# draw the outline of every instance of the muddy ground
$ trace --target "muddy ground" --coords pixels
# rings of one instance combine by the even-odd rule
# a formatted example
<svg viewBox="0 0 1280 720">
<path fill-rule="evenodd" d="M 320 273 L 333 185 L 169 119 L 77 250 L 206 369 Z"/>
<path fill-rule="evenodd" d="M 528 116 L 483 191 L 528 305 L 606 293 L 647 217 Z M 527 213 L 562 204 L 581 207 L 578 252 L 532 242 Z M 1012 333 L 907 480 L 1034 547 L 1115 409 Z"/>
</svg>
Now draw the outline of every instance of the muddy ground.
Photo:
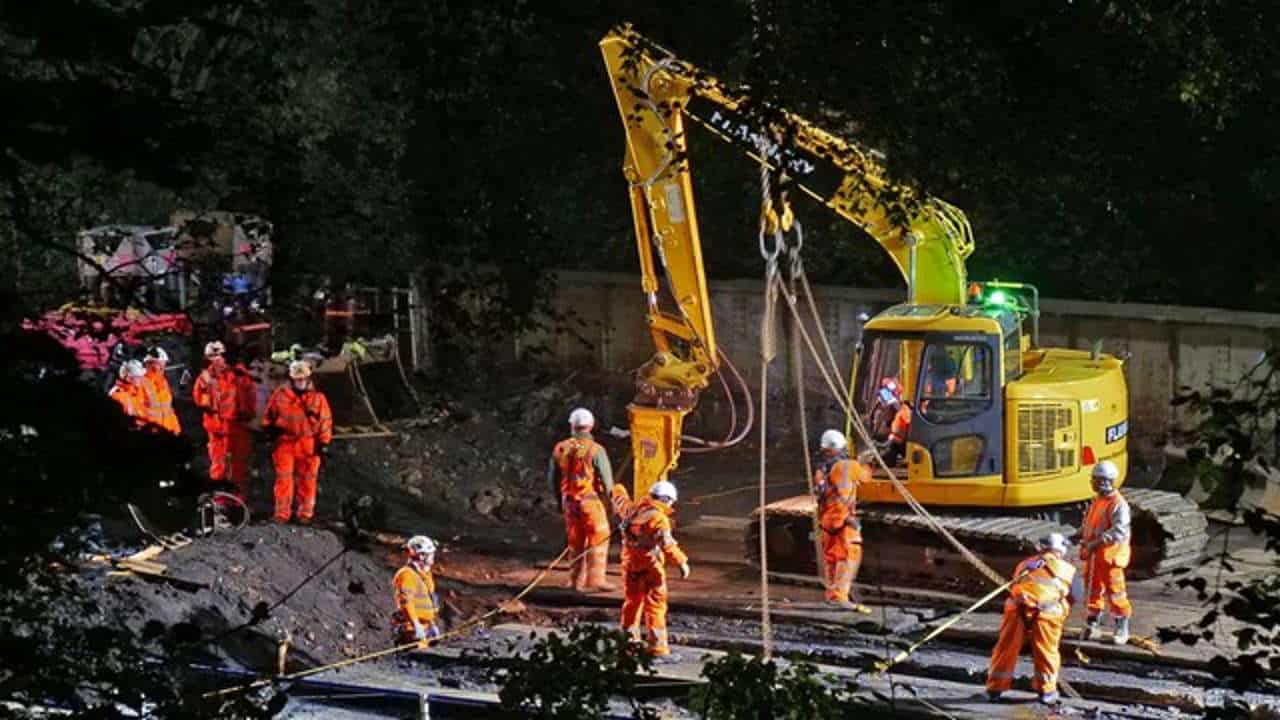
<svg viewBox="0 0 1280 720">
<path fill-rule="evenodd" d="M 530 580 L 563 546 L 563 527 L 545 473 L 549 449 L 564 434 L 568 411 L 583 404 L 597 415 L 597 439 L 605 445 L 619 474 L 627 463 L 628 443 L 606 434 L 610 426 L 625 427 L 630 388 L 624 379 L 579 373 L 511 372 L 502 380 L 447 390 L 427 382 L 418 388 L 422 406 L 409 416 L 385 419 L 393 436 L 340 440 L 321 474 L 317 524 L 310 528 L 262 523 L 271 510 L 271 471 L 265 448 L 259 448 L 250 502 L 255 521 L 244 530 L 220 532 L 154 558 L 172 577 L 202 585 L 197 589 L 137 575 L 110 574 L 105 566 L 88 564 L 80 579 L 87 594 L 101 599 L 98 613 L 68 621 L 121 623 L 145 636 L 161 631 L 181 638 L 193 659 L 254 673 L 274 672 L 282 642 L 288 640 L 287 670 L 335 662 L 391 646 L 391 577 L 403 558 L 394 545 L 396 538 L 425 532 L 442 544 L 437 559 L 446 629 L 499 604 Z M 673 586 L 673 599 L 703 597 L 749 608 L 759 602 L 752 572 L 741 564 L 741 528 L 723 519 L 744 517 L 757 504 L 758 430 L 739 446 L 713 455 L 686 454 L 674 478 L 681 489 L 676 528 L 688 528 L 695 577 Z M 496 621 L 534 625 L 616 621 L 616 597 L 601 597 L 589 603 L 566 601 L 555 594 L 567 578 L 555 571 L 526 603 Z M 395 678 L 474 690 L 495 689 L 476 668 L 398 658 L 367 663 L 324 677 L 339 681 L 364 678 L 384 684 Z M 800 447 L 777 432 L 770 434 L 769 501 L 805 491 Z M 677 641 L 730 636 L 758 637 L 758 629 L 742 618 L 710 619 L 676 613 L 672 621 Z M 342 503 L 363 496 L 374 498 L 377 518 L 363 548 L 344 551 Z M 840 643 L 829 623 L 805 635 L 786 628 L 778 639 L 800 643 Z M 773 598 L 779 608 L 820 599 L 814 588 L 777 587 Z M 1154 585 L 1143 591 L 1151 602 L 1179 603 L 1179 598 Z M 114 538 L 120 554 L 141 548 L 138 536 Z M 917 607 L 913 627 L 934 615 Z M 970 650 L 967 662 L 980 664 L 982 652 Z M 719 435 L 694 423 L 691 428 L 715 438 Z M 611 570 L 617 583 L 616 542 Z M 897 609 L 897 617 L 911 619 L 911 613 Z M 481 633 L 469 642 L 485 644 Z M 1153 632 L 1144 618 L 1142 632 Z"/>
</svg>

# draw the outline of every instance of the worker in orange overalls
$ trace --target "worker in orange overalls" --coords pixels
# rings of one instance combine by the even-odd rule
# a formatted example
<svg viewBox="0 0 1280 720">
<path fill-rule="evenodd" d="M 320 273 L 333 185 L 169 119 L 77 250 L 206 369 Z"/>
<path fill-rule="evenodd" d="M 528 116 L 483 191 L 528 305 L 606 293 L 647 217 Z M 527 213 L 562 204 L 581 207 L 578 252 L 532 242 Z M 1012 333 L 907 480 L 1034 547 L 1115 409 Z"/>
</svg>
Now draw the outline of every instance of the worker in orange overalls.
<svg viewBox="0 0 1280 720">
<path fill-rule="evenodd" d="M 145 376 L 140 384 L 145 394 L 145 415 L 147 422 L 176 435 L 181 433 L 181 427 L 173 406 L 173 395 L 165 374 L 165 370 L 169 358 L 163 348 L 156 346 L 149 349 L 144 358 Z"/>
<path fill-rule="evenodd" d="M 393 617 L 397 633 L 397 644 L 406 644 L 416 641 L 423 642 L 440 637 L 441 633 L 436 622 L 440 606 L 431 569 L 434 563 L 435 542 L 425 536 L 419 535 L 411 538 L 405 544 L 407 558 L 405 566 L 398 570 L 393 580 L 397 610 Z"/>
<path fill-rule="evenodd" d="M 1061 659 L 1059 646 L 1063 629 L 1070 612 L 1070 604 L 1080 599 L 1085 591 L 1074 566 L 1066 559 L 1067 539 L 1059 533 L 1052 533 L 1038 543 L 1038 553 L 1020 563 L 1014 571 L 1014 580 L 1004 606 L 1003 617 L 996 644 L 992 653 L 986 688 L 988 696 L 997 701 L 1003 693 L 1011 689 L 1017 660 L 1026 641 L 1030 637 L 1034 675 L 1031 682 L 1043 704 L 1056 704 L 1059 699 L 1057 688 Z"/>
<path fill-rule="evenodd" d="M 258 394 L 257 383 L 242 361 L 243 348 L 236 348 L 234 357 L 229 358 L 232 379 L 236 395 L 236 405 L 235 420 L 231 425 L 228 437 L 229 449 L 229 471 L 232 482 L 236 487 L 238 494 L 244 501 L 250 474 L 250 466 L 253 454 L 253 443 L 251 425 L 257 415 Z"/>
<path fill-rule="evenodd" d="M 243 403 L 247 400 L 236 373 L 227 365 L 225 345 L 218 340 L 206 344 L 204 354 L 209 366 L 199 375 L 193 387 L 193 402 L 203 413 L 202 424 L 206 432 L 210 463 L 209 478 L 216 483 L 229 482 L 235 495 L 243 501 L 246 497 L 249 456 L 252 449 Z M 251 406 L 248 410 L 248 420 L 253 418 L 253 410 Z"/>
<path fill-rule="evenodd" d="M 326 456 L 332 439 L 332 417 L 330 407 L 324 395 L 312 386 L 310 363 L 302 360 L 290 362 L 288 371 L 290 382 L 277 388 L 270 397 L 263 417 L 263 427 L 277 437 L 272 455 L 275 473 L 274 499 L 275 505 L 273 520 L 278 523 L 289 523 L 296 502 L 296 519 L 300 525 L 311 525 L 315 511 L 318 476 L 322 456 Z"/>
<path fill-rule="evenodd" d="M 1129 641 L 1129 624 L 1132 608 L 1127 596 L 1124 570 L 1130 563 L 1131 511 L 1127 502 L 1115 486 L 1119 479 L 1119 471 L 1115 464 L 1107 459 L 1094 466 L 1091 476 L 1092 486 L 1096 494 L 1086 514 L 1081 530 L 1080 556 L 1085 565 L 1085 572 L 1088 580 L 1087 620 L 1083 639 L 1090 640 L 1100 637 L 1100 617 L 1106 601 L 1115 620 L 1114 644 L 1123 645 Z"/>
<path fill-rule="evenodd" d="M 594 426 L 594 416 L 584 408 L 577 408 L 570 415 L 569 420 L 572 436 L 558 443 L 553 449 L 548 470 L 548 478 L 559 498 L 565 521 L 568 548 L 571 558 L 570 585 L 581 592 L 590 591 L 610 592 L 616 589 L 606 578 L 609 541 L 611 530 L 601 494 L 612 493 L 613 484 L 611 467 L 606 450 L 592 439 L 591 432 Z"/>
<path fill-rule="evenodd" d="M 678 495 L 675 486 L 666 480 L 653 484 L 648 498 L 633 503 L 623 485 L 614 485 L 611 500 L 623 532 L 622 558 L 624 581 L 624 601 L 621 614 L 621 624 L 635 642 L 641 642 L 641 621 L 648 628 L 647 651 L 652 656 L 673 660 L 669 646 L 666 619 L 668 597 L 665 565 L 669 562 L 679 566 L 682 579 L 688 579 L 690 572 L 688 559 L 673 537 L 670 516 Z"/>
<path fill-rule="evenodd" d="M 133 359 L 122 363 L 118 371 L 118 378 L 109 391 L 109 396 L 119 404 L 126 416 L 134 419 L 134 423 L 140 426 L 145 423 L 145 415 L 146 397 L 141 385 L 146 372 L 141 362 Z"/>
<path fill-rule="evenodd" d="M 847 456 L 847 439 L 839 430 L 829 429 L 821 437 L 822 462 L 815 474 L 814 490 L 817 497 L 826 575 L 824 579 L 826 601 L 863 614 L 871 613 L 866 606 L 851 600 L 851 591 L 859 569 L 862 557 L 862 538 L 856 514 L 857 487 L 870 479 L 870 469 Z"/>
</svg>

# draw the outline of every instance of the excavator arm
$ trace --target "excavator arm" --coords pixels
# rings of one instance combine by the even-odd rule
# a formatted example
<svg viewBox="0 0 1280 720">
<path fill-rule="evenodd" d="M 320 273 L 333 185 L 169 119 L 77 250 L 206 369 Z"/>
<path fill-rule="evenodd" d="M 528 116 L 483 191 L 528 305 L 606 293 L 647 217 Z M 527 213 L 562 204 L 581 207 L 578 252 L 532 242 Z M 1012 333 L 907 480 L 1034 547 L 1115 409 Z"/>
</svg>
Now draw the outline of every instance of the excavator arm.
<svg viewBox="0 0 1280 720">
<path fill-rule="evenodd" d="M 758 103 L 634 32 L 628 25 L 611 30 L 599 43 L 627 138 L 623 170 L 629 186 L 648 322 L 657 352 L 637 373 L 637 395 L 628 407 L 637 497 L 674 468 L 679 456 L 682 421 L 720 366 L 707 288 L 687 154 L 686 118 L 691 118 L 759 162 L 763 153 L 771 169 L 869 234 L 888 252 L 907 281 L 911 303 L 965 304 L 967 286 L 964 261 L 973 250 L 971 229 L 961 210 L 888 180 L 884 168 L 872 154 L 820 129 L 795 114 Z M 662 276 L 675 310 L 662 310 Z"/>
</svg>

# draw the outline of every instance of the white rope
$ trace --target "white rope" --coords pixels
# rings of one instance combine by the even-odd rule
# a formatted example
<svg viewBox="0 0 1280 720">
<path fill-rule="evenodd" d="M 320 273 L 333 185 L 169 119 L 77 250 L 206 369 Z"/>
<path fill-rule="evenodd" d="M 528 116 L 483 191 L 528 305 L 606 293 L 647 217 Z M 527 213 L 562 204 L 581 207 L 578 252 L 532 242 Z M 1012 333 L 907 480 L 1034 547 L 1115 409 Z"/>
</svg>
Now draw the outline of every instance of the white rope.
<svg viewBox="0 0 1280 720">
<path fill-rule="evenodd" d="M 768 164 L 763 160 L 768 154 L 762 154 L 761 171 L 762 199 L 762 209 L 760 233 L 760 248 L 766 260 L 764 303 L 761 325 L 760 441 L 759 454 L 759 529 L 762 654 L 765 661 L 770 661 L 772 653 L 772 636 L 768 574 L 767 535 L 767 514 L 763 509 L 767 504 L 767 439 L 768 371 L 770 363 L 776 354 L 776 345 L 774 336 L 777 299 L 780 282 L 777 259 L 784 242 L 780 233 L 775 233 L 776 244 L 772 253 L 765 251 L 765 219 L 770 204 L 769 191 Z"/>
<path fill-rule="evenodd" d="M 790 361 L 794 370 L 797 396 L 797 408 L 800 420 L 800 429 L 803 446 L 805 480 L 811 495 L 817 497 L 816 479 L 813 471 L 807 423 L 807 411 L 803 361 L 797 324 L 793 321 L 789 339 Z M 815 511 L 812 518 L 812 527 L 816 566 L 819 580 L 826 587 L 828 578 L 819 513 Z M 800 271 L 799 254 L 794 252 L 791 276 L 791 292 L 794 293 L 796 280 L 803 277 Z"/>
<path fill-rule="evenodd" d="M 865 445 L 909 507 L 918 515 L 938 534 L 951 544 L 956 551 L 995 584 L 999 585 L 1005 583 L 1005 578 L 991 568 L 961 543 L 921 505 L 887 465 L 857 413 L 851 406 L 833 381 L 804 324 L 796 307 L 796 298 L 788 293 L 784 287 L 779 287 L 796 322 L 807 347 L 818 365 L 820 372 L 832 395 L 840 406 L 853 421 L 853 425 Z M 820 325 L 817 332 L 825 333 Z"/>
</svg>

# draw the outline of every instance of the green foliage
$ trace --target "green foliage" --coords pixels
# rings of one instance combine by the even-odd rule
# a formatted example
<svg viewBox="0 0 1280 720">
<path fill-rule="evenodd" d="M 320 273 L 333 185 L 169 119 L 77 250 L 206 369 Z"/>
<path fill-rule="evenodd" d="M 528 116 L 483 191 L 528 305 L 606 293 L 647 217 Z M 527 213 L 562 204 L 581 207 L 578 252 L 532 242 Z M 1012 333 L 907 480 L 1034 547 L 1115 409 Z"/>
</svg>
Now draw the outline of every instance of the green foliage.
<svg viewBox="0 0 1280 720">
<path fill-rule="evenodd" d="M 1208 494 L 1201 506 L 1240 514 L 1251 532 L 1264 536 L 1267 551 L 1280 551 L 1280 517 L 1259 508 L 1242 508 L 1241 499 L 1245 490 L 1267 481 L 1261 475 L 1272 473 L 1278 451 L 1277 414 L 1280 409 L 1280 387 L 1277 375 L 1279 355 L 1273 347 L 1234 386 L 1211 388 L 1202 393 L 1185 387 L 1173 405 L 1183 407 L 1196 424 L 1186 466 L 1181 469 Z M 1183 626 L 1159 628 L 1160 642 L 1179 642 L 1190 646 L 1215 640 L 1219 633 L 1218 619 L 1225 616 L 1246 624 L 1234 633 L 1237 652 L 1234 656 L 1216 655 L 1211 662 L 1215 674 L 1241 690 L 1266 680 L 1267 674 L 1280 668 L 1280 580 L 1271 576 L 1247 582 L 1224 578 L 1224 573 L 1236 570 L 1230 544 L 1231 528 L 1223 531 L 1221 546 L 1215 553 L 1216 576 L 1192 575 L 1175 580 L 1175 586 L 1194 593 L 1206 610 L 1201 619 Z M 1220 717 L 1233 717 L 1230 707 Z"/>
<path fill-rule="evenodd" d="M 612 697 L 630 698 L 635 718 L 654 718 L 653 712 L 639 704 L 634 698 L 642 673 L 653 674 L 652 659 L 624 633 L 594 625 L 581 624 L 573 627 L 565 637 L 556 632 L 534 643 L 526 654 L 509 658 L 490 655 L 488 662 L 493 678 L 503 686 L 499 694 L 504 709 L 529 717 L 563 720 L 586 720 L 605 717 Z"/>
<path fill-rule="evenodd" d="M 691 704 L 692 709 L 708 720 L 733 720 L 751 717 L 802 720 L 853 717 L 853 706 L 843 692 L 833 687 L 833 680 L 822 676 L 812 664 L 800 663 L 783 669 L 774 661 L 764 661 L 758 657 L 746 658 L 735 652 L 704 666 L 702 673 L 708 683 L 695 689 Z"/>
</svg>

